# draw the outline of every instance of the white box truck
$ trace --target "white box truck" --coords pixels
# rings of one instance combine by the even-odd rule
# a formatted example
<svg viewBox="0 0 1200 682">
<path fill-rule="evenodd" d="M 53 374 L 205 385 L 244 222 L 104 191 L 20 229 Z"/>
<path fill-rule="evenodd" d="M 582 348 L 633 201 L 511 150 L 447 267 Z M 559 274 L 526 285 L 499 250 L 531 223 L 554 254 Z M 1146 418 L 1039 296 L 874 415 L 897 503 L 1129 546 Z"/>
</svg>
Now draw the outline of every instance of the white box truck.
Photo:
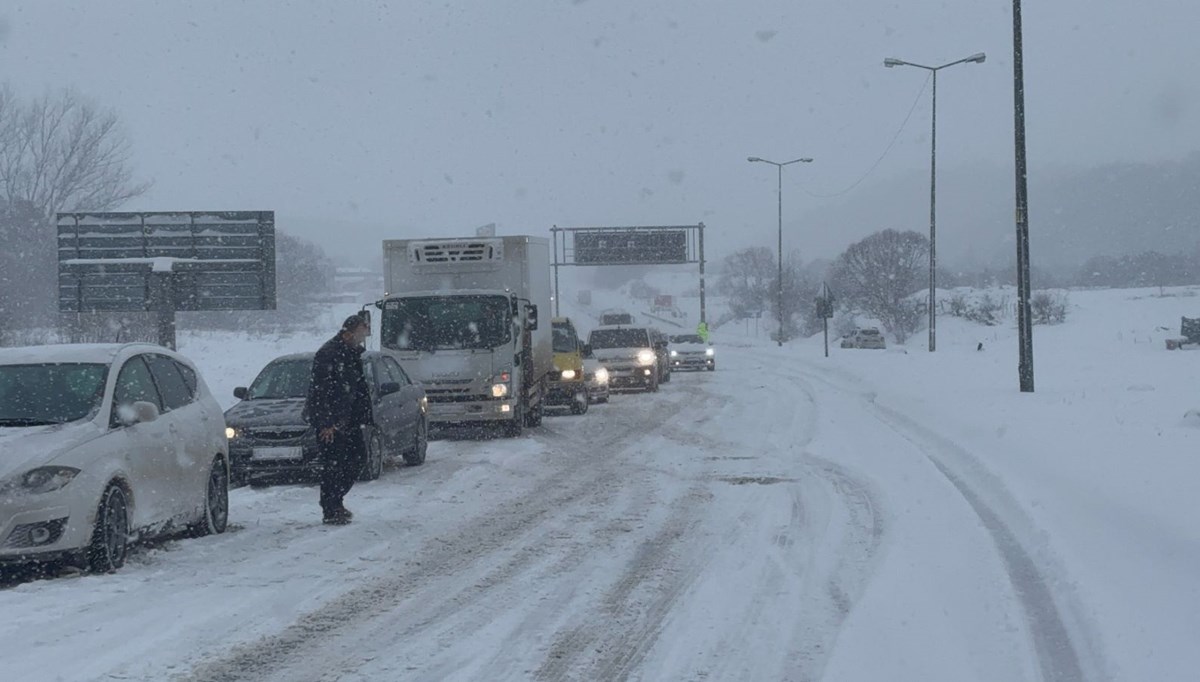
<svg viewBox="0 0 1200 682">
<path fill-rule="evenodd" d="M 549 243 L 545 238 L 525 236 L 384 240 L 385 297 L 380 301 L 380 347 L 394 353 L 412 379 L 424 385 L 429 404 L 430 423 L 433 427 L 490 423 L 502 425 L 509 435 L 518 436 L 524 427 L 540 425 L 553 362 L 552 332 L 549 320 L 539 325 L 538 312 L 549 314 L 551 302 Z"/>
</svg>

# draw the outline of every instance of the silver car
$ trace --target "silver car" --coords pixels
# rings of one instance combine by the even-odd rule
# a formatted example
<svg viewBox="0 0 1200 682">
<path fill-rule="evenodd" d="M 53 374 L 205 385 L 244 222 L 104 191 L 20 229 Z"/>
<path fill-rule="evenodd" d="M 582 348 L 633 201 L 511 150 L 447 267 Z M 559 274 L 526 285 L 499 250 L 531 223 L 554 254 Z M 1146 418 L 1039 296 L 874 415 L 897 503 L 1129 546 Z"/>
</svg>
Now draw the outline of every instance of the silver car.
<svg viewBox="0 0 1200 682">
<path fill-rule="evenodd" d="M 886 349 L 886 340 L 883 334 L 876 328 L 863 328 L 855 331 L 843 337 L 841 344 L 841 348 L 852 349 Z"/>
<path fill-rule="evenodd" d="M 222 410 L 189 360 L 160 346 L 134 345 L 61 345 L 0 349 L 0 504 L 0 563 L 69 559 L 99 572 L 115 570 L 124 565 L 130 540 L 186 530 L 199 535 L 225 532 L 228 516 L 228 454 Z"/>
</svg>

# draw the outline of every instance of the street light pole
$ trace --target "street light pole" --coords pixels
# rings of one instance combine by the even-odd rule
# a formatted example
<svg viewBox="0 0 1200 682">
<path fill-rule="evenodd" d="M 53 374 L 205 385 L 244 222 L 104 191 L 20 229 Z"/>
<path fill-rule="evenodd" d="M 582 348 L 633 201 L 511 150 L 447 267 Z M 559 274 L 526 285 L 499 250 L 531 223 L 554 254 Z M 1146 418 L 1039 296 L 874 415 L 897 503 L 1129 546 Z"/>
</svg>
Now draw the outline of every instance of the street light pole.
<svg viewBox="0 0 1200 682">
<path fill-rule="evenodd" d="M 782 167 L 797 163 L 811 163 L 813 158 L 802 158 L 780 163 L 771 161 L 757 157 L 749 157 L 747 161 L 768 163 L 777 167 L 778 240 L 777 306 L 778 328 L 777 340 L 778 346 L 782 347 L 783 343 L 784 319 L 784 295 L 783 262 L 782 250 L 783 246 L 782 234 Z"/>
<path fill-rule="evenodd" d="M 911 66 L 929 71 L 932 75 L 931 158 L 930 207 L 930 267 L 928 304 L 929 320 L 929 331 L 928 350 L 933 353 L 936 349 L 936 297 L 937 275 L 936 230 L 936 142 L 937 108 L 937 75 L 940 70 L 963 63 L 983 63 L 987 56 L 983 53 L 978 53 L 969 57 L 938 66 L 927 66 L 892 58 L 884 59 L 884 67 L 891 68 L 897 66 Z"/>
<path fill-rule="evenodd" d="M 1021 392 L 1034 392 L 1034 379 L 1032 333 L 1030 266 L 1026 150 L 1021 1 L 1013 0 L 1014 109 L 1015 153 L 1015 208 L 1017 247 L 1018 311 L 1019 350 L 1019 383 Z"/>
</svg>

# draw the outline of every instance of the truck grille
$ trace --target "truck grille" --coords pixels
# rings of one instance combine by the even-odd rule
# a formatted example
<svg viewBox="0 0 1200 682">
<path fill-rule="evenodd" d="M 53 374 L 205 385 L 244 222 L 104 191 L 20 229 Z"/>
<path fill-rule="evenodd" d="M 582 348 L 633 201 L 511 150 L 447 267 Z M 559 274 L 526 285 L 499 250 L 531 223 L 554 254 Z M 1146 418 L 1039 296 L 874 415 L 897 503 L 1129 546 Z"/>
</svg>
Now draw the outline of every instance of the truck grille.
<svg viewBox="0 0 1200 682">
<path fill-rule="evenodd" d="M 452 389 L 432 389 L 426 388 L 426 397 L 430 403 L 446 403 L 469 402 L 480 401 L 488 399 L 486 396 L 472 392 L 470 388 Z"/>
<path fill-rule="evenodd" d="M 467 262 L 482 262 L 503 260 L 502 242 L 498 240 L 461 240 L 441 242 L 420 242 L 410 245 L 410 261 L 415 264 L 441 264 Z"/>
</svg>

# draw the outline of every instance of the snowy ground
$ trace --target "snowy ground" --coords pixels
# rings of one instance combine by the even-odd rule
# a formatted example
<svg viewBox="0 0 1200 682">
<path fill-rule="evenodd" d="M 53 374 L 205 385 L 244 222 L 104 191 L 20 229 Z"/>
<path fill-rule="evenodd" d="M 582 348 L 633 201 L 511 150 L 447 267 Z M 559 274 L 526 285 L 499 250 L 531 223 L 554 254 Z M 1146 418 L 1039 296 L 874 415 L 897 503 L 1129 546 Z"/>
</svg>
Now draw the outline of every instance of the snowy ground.
<svg viewBox="0 0 1200 682">
<path fill-rule="evenodd" d="M 1183 415 L 1200 404 L 1200 353 L 1165 352 L 1157 330 L 1200 308 L 1200 300 L 1127 292 L 1076 292 L 1067 325 L 1037 330 L 1038 394 L 1017 394 L 1013 332 L 943 321 L 938 355 L 921 352 L 922 337 L 906 351 L 835 351 L 828 360 L 812 340 L 779 349 L 751 337 L 718 336 L 720 371 L 678 376 L 656 396 L 621 396 L 581 417 L 559 416 L 520 440 L 436 441 L 424 467 L 390 469 L 380 481 L 358 485 L 347 500 L 357 519 L 344 529 L 320 526 L 314 487 L 294 486 L 233 492 L 230 533 L 141 549 L 121 573 L 27 582 L 0 591 L 0 653 L 5 679 L 274 680 L 1031 680 L 1194 680 L 1200 653 L 1193 643 L 1200 628 L 1200 537 L 1191 490 L 1200 473 L 1200 423 Z M 215 335 L 189 336 L 182 341 L 222 400 L 275 354 L 311 348 L 320 336 L 266 341 Z"/>
</svg>

